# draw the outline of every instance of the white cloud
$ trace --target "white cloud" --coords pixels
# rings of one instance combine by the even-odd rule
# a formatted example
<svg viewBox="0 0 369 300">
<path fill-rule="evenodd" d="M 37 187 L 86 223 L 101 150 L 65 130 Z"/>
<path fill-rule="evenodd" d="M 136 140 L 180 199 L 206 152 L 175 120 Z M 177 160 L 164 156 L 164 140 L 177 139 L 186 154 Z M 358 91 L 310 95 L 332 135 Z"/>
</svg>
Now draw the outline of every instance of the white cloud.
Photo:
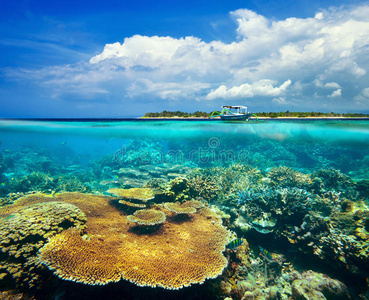
<svg viewBox="0 0 369 300">
<path fill-rule="evenodd" d="M 354 99 L 356 104 L 360 106 L 366 106 L 366 108 L 369 104 L 369 87 L 362 89 L 362 90 L 359 95 L 357 95 Z"/>
<path fill-rule="evenodd" d="M 340 97 L 342 96 L 342 89 L 338 89 L 334 91 L 333 90 L 332 94 L 327 97 L 333 98 Z"/>
<path fill-rule="evenodd" d="M 103 94 L 112 93 L 132 99 L 148 95 L 166 100 L 189 98 L 199 100 L 223 98 L 252 97 L 269 97 L 269 102 L 282 103 L 284 98 L 314 99 L 314 94 L 318 95 L 317 89 L 334 89 L 333 93 L 317 96 L 319 106 L 330 97 L 342 97 L 342 85 L 348 102 L 355 97 L 347 91 L 363 96 L 364 83 L 369 81 L 368 69 L 369 29 L 369 5 L 362 5 L 350 8 L 335 8 L 317 12 L 313 18 L 289 18 L 282 20 L 269 19 L 250 10 L 242 9 L 230 13 L 237 23 L 238 39 L 231 43 L 224 43 L 216 40 L 207 42 L 192 36 L 180 38 L 136 35 L 124 39 L 123 43 L 116 42 L 106 45 L 101 53 L 91 58 L 89 62 L 73 65 L 49 67 L 41 70 L 8 70 L 8 77 L 20 79 L 31 79 L 57 95 L 61 94 L 65 91 L 78 93 L 79 89 L 99 97 Z M 294 87 L 291 82 L 298 83 Z"/>
<path fill-rule="evenodd" d="M 136 81 L 127 89 L 129 97 L 133 98 L 145 94 L 148 96 L 153 95 L 157 95 L 159 98 L 167 100 L 176 100 L 181 97 L 188 98 L 196 98 L 196 94 L 205 89 L 205 90 L 209 88 L 208 84 L 197 83 L 189 80 L 185 82 L 178 83 L 174 82 L 158 83 L 153 82 L 147 79 L 140 79 Z"/>
<path fill-rule="evenodd" d="M 362 91 L 362 95 L 367 98 L 369 99 L 369 88 L 364 88 Z"/>
<path fill-rule="evenodd" d="M 337 83 L 335 82 L 329 82 L 325 84 L 324 87 L 329 88 L 334 88 L 338 89 L 342 87 Z"/>
<path fill-rule="evenodd" d="M 277 104 L 280 105 L 290 105 L 290 101 L 289 103 L 286 99 L 286 97 L 280 97 L 276 98 L 273 98 L 272 102 Z"/>
<path fill-rule="evenodd" d="M 291 84 L 291 80 L 285 81 L 282 85 L 278 87 L 274 87 L 273 84 L 275 83 L 274 81 L 265 79 L 266 80 L 261 80 L 252 84 L 243 84 L 239 86 L 234 86 L 228 89 L 225 85 L 221 85 L 216 89 L 211 91 L 206 97 L 206 99 L 211 100 L 218 98 L 240 98 L 245 97 L 247 98 L 257 96 L 267 96 L 272 97 L 282 95 L 287 89 Z"/>
</svg>

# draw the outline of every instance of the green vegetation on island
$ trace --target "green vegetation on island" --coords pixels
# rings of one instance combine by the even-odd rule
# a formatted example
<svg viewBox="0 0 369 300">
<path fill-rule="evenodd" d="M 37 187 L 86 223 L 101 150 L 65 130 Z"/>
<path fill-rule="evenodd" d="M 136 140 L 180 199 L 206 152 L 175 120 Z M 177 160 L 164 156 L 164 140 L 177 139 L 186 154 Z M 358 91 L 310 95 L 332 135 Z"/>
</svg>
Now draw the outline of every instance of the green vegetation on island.
<svg viewBox="0 0 369 300">
<path fill-rule="evenodd" d="M 287 110 L 286 112 L 259 112 L 255 113 L 258 117 L 273 118 L 282 118 L 286 117 L 303 118 L 311 117 L 322 118 L 334 117 L 353 118 L 368 118 L 369 114 L 359 113 L 336 113 L 332 112 L 328 113 L 318 112 L 291 112 Z M 201 118 L 205 118 L 210 117 L 212 112 L 208 113 L 206 112 L 198 111 L 191 113 L 184 112 L 178 111 L 167 111 L 165 110 L 161 112 L 154 112 L 156 113 L 150 112 L 145 114 L 144 118 L 195 118 L 193 117 Z"/>
</svg>

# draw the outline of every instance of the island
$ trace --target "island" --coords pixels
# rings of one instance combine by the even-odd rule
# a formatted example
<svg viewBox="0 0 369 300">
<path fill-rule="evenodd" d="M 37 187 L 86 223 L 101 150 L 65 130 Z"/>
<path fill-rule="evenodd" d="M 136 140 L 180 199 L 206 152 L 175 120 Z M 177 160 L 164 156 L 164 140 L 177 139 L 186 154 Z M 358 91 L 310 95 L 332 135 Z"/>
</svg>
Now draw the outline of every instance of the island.
<svg viewBox="0 0 369 300">
<path fill-rule="evenodd" d="M 328 113 L 318 112 L 292 112 L 288 111 L 282 112 L 259 112 L 255 113 L 258 118 L 369 118 L 369 114 L 359 113 L 336 113 L 332 112 Z M 165 110 L 161 112 L 149 112 L 145 114 L 143 118 L 209 118 L 212 112 L 206 113 L 208 112 L 196 111 L 192 113 L 177 111 L 167 111 Z"/>
</svg>

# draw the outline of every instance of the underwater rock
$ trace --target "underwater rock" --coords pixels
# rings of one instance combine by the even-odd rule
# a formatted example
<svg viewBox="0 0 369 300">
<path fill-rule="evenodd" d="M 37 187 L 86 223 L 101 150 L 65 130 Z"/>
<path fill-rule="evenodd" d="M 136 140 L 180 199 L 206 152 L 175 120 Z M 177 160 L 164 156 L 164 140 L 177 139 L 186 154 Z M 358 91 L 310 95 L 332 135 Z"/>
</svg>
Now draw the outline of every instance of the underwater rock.
<svg viewBox="0 0 369 300">
<path fill-rule="evenodd" d="M 292 293 L 293 299 L 298 300 L 304 300 L 327 299 L 334 299 L 341 300 L 350 299 L 347 288 L 343 283 L 337 280 L 329 278 L 327 275 L 319 273 L 314 272 L 310 270 L 302 273 L 302 279 L 298 279 L 292 282 Z"/>
</svg>

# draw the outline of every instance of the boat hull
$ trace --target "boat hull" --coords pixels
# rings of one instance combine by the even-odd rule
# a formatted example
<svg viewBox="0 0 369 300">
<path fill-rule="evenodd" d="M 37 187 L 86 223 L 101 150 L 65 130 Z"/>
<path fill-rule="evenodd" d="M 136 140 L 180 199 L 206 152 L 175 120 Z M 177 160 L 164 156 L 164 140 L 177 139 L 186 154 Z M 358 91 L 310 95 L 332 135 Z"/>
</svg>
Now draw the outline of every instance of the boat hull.
<svg viewBox="0 0 369 300">
<path fill-rule="evenodd" d="M 248 120 L 251 116 L 251 114 L 232 114 L 228 115 L 220 115 L 221 120 L 228 121 L 244 121 Z"/>
</svg>

